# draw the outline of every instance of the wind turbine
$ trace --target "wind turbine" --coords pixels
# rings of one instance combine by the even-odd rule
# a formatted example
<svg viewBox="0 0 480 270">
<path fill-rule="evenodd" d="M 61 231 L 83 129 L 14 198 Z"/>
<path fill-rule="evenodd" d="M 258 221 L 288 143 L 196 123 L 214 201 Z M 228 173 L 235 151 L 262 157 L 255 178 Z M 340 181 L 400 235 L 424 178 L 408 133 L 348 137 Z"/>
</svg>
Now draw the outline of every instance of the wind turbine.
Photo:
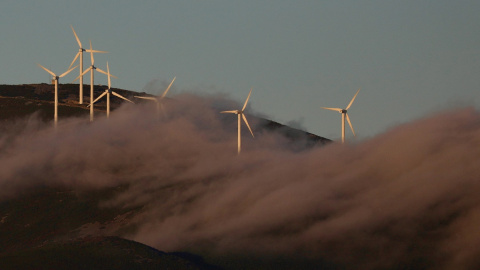
<svg viewBox="0 0 480 270">
<path fill-rule="evenodd" d="M 133 96 L 137 98 L 151 100 L 156 102 L 157 108 L 157 113 L 159 114 L 161 108 L 163 111 L 164 115 L 166 115 L 165 110 L 162 103 L 163 100 L 167 94 L 176 78 L 175 76 L 173 79 L 161 96 L 156 97 L 138 96 Z"/>
<path fill-rule="evenodd" d="M 244 121 L 253 137 L 254 137 L 254 135 L 246 118 L 244 114 L 244 111 L 245 109 L 253 89 L 252 87 L 247 98 L 242 109 L 240 110 L 223 111 L 220 113 L 233 113 L 238 115 L 238 154 L 240 154 L 241 148 L 241 119 L 242 117 Z"/>
<path fill-rule="evenodd" d="M 93 121 L 94 112 L 94 108 L 92 100 L 93 100 L 94 92 L 94 71 L 96 70 L 104 74 L 112 77 L 117 78 L 117 77 L 112 75 L 108 75 L 107 72 L 104 71 L 96 67 L 95 68 L 94 61 L 94 55 L 93 57 L 94 50 L 92 50 L 92 44 L 90 40 L 90 50 L 89 50 L 91 57 L 91 66 L 81 73 L 79 77 L 78 77 L 73 81 L 75 81 L 85 75 L 89 70 L 91 75 L 90 80 L 90 121 Z"/>
<path fill-rule="evenodd" d="M 79 59 L 80 64 L 79 73 L 80 74 L 79 81 L 79 104 L 83 104 L 83 74 L 82 76 L 83 68 L 83 52 L 98 53 L 108 53 L 105 51 L 101 51 L 89 49 L 84 49 L 72 25 L 71 26 L 72 30 L 75 37 L 79 46 L 79 50 L 72 62 L 69 68 L 74 64 L 78 57 Z"/>
<path fill-rule="evenodd" d="M 342 114 L 342 143 L 344 143 L 345 139 L 345 117 L 348 122 L 354 136 L 355 136 L 355 133 L 349 117 L 347 113 L 347 111 L 351 106 L 353 102 L 358 94 L 360 90 L 360 87 L 348 105 L 345 109 L 338 108 L 334 108 L 322 107 L 321 108 L 329 110 L 336 111 Z"/>
<path fill-rule="evenodd" d="M 37 65 L 52 75 L 55 82 L 54 102 L 54 124 L 55 128 L 57 127 L 58 117 L 58 84 L 59 78 L 63 77 L 77 67 L 78 66 L 71 68 L 59 76 L 58 77 L 55 73 L 39 64 Z"/>
<path fill-rule="evenodd" d="M 110 94 L 112 94 L 129 102 L 134 103 L 134 102 L 130 100 L 111 90 L 111 81 L 110 77 L 114 77 L 114 76 L 110 74 L 109 70 L 108 61 L 107 63 L 107 67 L 108 85 L 108 89 L 104 90 L 106 91 L 98 97 L 89 105 L 88 106 L 92 108 L 94 103 L 96 102 L 104 96 L 107 95 L 107 114 L 106 112 L 107 118 L 109 118 L 110 110 Z"/>
</svg>

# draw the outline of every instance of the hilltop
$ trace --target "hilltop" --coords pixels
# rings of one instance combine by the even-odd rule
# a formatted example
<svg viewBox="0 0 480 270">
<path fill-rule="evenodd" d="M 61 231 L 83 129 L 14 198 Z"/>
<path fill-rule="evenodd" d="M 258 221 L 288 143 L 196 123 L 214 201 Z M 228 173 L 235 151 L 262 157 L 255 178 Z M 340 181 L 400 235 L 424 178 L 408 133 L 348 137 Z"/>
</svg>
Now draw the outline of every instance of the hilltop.
<svg viewBox="0 0 480 270">
<path fill-rule="evenodd" d="M 44 121 L 49 121 L 53 119 L 54 89 L 54 85 L 44 83 L 40 84 L 6 85 L 0 85 L 0 119 L 6 120 L 22 118 L 35 113 Z M 78 116 L 85 116 L 89 114 L 89 108 L 87 108 L 89 100 L 90 85 L 84 84 L 84 105 L 78 104 L 78 84 L 59 84 L 58 92 L 59 106 L 59 118 Z M 301 140 L 306 142 L 308 148 L 317 145 L 323 145 L 332 141 L 331 140 L 317 135 L 290 127 L 271 120 L 256 117 L 261 124 L 260 127 L 266 131 L 273 131 L 281 133 L 292 142 Z M 144 96 L 149 94 L 116 88 L 112 88 L 112 90 L 127 98 L 136 102 L 144 102 L 133 97 L 136 95 Z M 95 104 L 95 111 L 100 115 L 104 115 L 106 110 L 106 102 L 104 98 Z M 126 101 L 115 97 L 111 99 L 110 104 L 112 111 L 116 109 Z M 102 85 L 94 85 L 94 96 L 96 97 L 103 93 L 107 87 Z"/>
</svg>

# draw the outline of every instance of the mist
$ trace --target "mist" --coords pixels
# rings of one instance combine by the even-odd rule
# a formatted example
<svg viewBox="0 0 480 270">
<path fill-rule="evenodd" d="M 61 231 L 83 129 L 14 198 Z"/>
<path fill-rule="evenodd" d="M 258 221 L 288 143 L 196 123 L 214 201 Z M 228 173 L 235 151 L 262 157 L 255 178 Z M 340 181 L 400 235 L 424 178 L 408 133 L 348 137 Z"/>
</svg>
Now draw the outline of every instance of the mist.
<svg viewBox="0 0 480 270">
<path fill-rule="evenodd" d="M 103 203 L 101 207 L 114 206 L 143 208 L 129 222 L 136 225 L 136 231 L 127 233 L 123 237 L 144 243 L 164 251 L 189 251 L 228 268 L 312 268 L 327 267 L 343 269 L 475 269 L 480 267 L 480 195 L 480 113 L 472 108 L 460 108 L 436 113 L 393 128 L 375 137 L 352 144 L 333 143 L 301 151 L 292 151 L 284 137 L 274 132 L 258 131 L 259 121 L 246 115 L 255 134 L 254 140 L 246 128 L 242 130 L 242 153 L 237 157 L 236 116 L 218 113 L 224 109 L 235 109 L 242 106 L 222 96 L 202 96 L 182 94 L 166 102 L 167 117 L 157 115 L 153 104 L 125 105 L 113 112 L 110 119 L 99 117 L 92 124 L 85 119 L 73 118 L 60 121 L 58 131 L 54 131 L 50 123 L 44 124 L 33 115 L 20 123 L 10 123 L 7 132 L 0 136 L 0 200 L 7 200 L 38 187 L 61 187 L 84 190 L 127 186 L 118 196 Z"/>
</svg>

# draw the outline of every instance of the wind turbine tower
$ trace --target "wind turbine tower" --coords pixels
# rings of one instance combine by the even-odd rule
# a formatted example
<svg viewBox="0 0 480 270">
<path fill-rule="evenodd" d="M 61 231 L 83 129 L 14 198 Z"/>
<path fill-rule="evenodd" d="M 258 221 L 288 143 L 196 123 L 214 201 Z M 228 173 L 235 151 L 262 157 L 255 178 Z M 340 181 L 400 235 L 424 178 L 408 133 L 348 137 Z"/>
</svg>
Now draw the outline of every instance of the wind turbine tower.
<svg viewBox="0 0 480 270">
<path fill-rule="evenodd" d="M 116 96 L 129 102 L 134 103 L 134 102 L 130 100 L 111 90 L 111 77 L 113 77 L 113 75 L 111 75 L 109 71 L 109 66 L 107 61 L 107 67 L 108 85 L 108 89 L 105 90 L 105 92 L 95 99 L 89 106 L 92 108 L 94 103 L 96 102 L 104 96 L 106 95 L 107 101 L 107 110 L 106 114 L 107 118 L 109 118 L 110 110 L 110 94 L 112 94 Z"/>
<path fill-rule="evenodd" d="M 355 136 L 355 133 L 349 117 L 347 113 L 347 111 L 351 106 L 354 101 L 360 90 L 360 87 L 348 105 L 345 109 L 338 108 L 334 108 L 322 107 L 321 108 L 329 110 L 336 111 L 342 114 L 342 143 L 346 142 L 345 141 L 345 119 L 347 120 L 354 136 Z"/>
<path fill-rule="evenodd" d="M 82 76 L 83 68 L 83 52 L 98 53 L 108 53 L 105 51 L 101 51 L 89 49 L 84 49 L 81 42 L 76 33 L 72 25 L 71 27 L 74 35 L 79 46 L 79 50 L 72 62 L 69 68 L 74 64 L 78 57 L 79 59 L 79 66 L 80 64 L 79 73 L 80 74 L 79 81 L 79 104 L 83 104 L 83 74 Z"/>
<path fill-rule="evenodd" d="M 52 75 L 55 84 L 54 101 L 54 124 L 55 128 L 57 127 L 58 117 L 58 84 L 59 78 L 63 77 L 77 67 L 78 66 L 71 68 L 59 76 L 58 77 L 55 73 L 39 64 L 37 65 Z"/>
<path fill-rule="evenodd" d="M 223 111 L 220 113 L 232 113 L 237 114 L 238 118 L 238 154 L 240 154 L 241 150 L 241 120 L 243 117 L 243 119 L 249 130 L 253 138 L 254 136 L 254 135 L 246 118 L 244 114 L 244 111 L 246 107 L 253 89 L 252 87 L 251 89 L 246 100 L 242 109 L 240 110 Z"/>
<path fill-rule="evenodd" d="M 93 102 L 94 92 L 94 71 L 96 70 L 110 77 L 110 76 L 116 78 L 118 77 L 112 75 L 108 75 L 108 73 L 98 68 L 94 65 L 94 55 L 93 57 L 94 50 L 92 50 L 92 44 L 90 40 L 90 50 L 89 50 L 91 58 L 91 66 L 80 74 L 81 75 L 74 80 L 74 81 L 80 78 L 84 75 L 89 71 L 91 76 L 90 79 L 90 106 L 89 104 L 90 110 L 90 121 L 93 121 L 94 115 L 94 106 L 92 100 Z"/>
</svg>

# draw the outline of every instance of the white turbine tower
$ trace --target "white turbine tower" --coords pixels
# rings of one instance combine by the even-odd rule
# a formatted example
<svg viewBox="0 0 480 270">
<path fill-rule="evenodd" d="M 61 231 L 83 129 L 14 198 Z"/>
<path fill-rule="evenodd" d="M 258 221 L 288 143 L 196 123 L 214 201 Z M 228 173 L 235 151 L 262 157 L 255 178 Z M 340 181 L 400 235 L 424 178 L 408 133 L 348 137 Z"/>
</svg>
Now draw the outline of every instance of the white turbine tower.
<svg viewBox="0 0 480 270">
<path fill-rule="evenodd" d="M 39 64 L 37 65 L 52 75 L 55 82 L 54 102 L 54 124 L 55 128 L 57 127 L 58 117 L 58 84 L 59 78 L 63 77 L 77 67 L 78 66 L 71 68 L 62 74 L 58 76 L 55 73 Z"/>
<path fill-rule="evenodd" d="M 167 94 L 176 78 L 175 76 L 173 79 L 161 96 L 155 97 L 138 96 L 134 96 L 134 97 L 142 99 L 151 100 L 155 102 L 156 102 L 157 112 L 159 115 L 160 113 L 160 109 L 162 109 L 164 114 L 165 115 L 166 115 L 165 110 L 162 103 L 163 100 Z"/>
<path fill-rule="evenodd" d="M 104 96 L 106 95 L 107 101 L 107 113 L 106 111 L 107 118 L 109 118 L 110 110 L 110 94 L 112 94 L 116 96 L 129 102 L 134 103 L 134 102 L 130 100 L 111 90 L 111 81 L 110 77 L 114 77 L 111 73 L 110 75 L 108 61 L 107 63 L 107 67 L 108 85 L 108 89 L 104 90 L 106 91 L 98 97 L 89 105 L 87 106 L 92 107 L 93 107 L 93 104 L 99 100 Z"/>
<path fill-rule="evenodd" d="M 329 110 L 336 111 L 342 114 L 342 143 L 344 143 L 345 139 L 345 117 L 348 122 L 354 136 L 355 136 L 355 133 L 349 117 L 347 113 L 347 111 L 351 106 L 354 101 L 360 90 L 360 87 L 348 105 L 345 109 L 338 108 L 334 108 L 322 107 L 321 108 Z"/>
<path fill-rule="evenodd" d="M 101 51 L 89 49 L 84 49 L 82 46 L 81 42 L 76 33 L 72 25 L 71 27 L 74 35 L 79 46 L 79 50 L 72 62 L 69 68 L 74 64 L 78 57 L 79 59 L 79 66 L 80 64 L 79 73 L 80 74 L 79 81 L 79 104 L 83 104 L 83 74 L 82 76 L 83 70 L 83 52 L 98 53 L 108 53 L 105 51 Z"/>
<path fill-rule="evenodd" d="M 90 106 L 89 104 L 90 110 L 90 121 L 93 121 L 94 113 L 94 107 L 92 102 L 94 95 L 94 71 L 96 70 L 108 76 L 108 73 L 96 67 L 95 68 L 94 61 L 94 55 L 93 57 L 94 50 L 92 50 L 92 45 L 90 40 L 90 50 L 89 50 L 91 57 L 91 66 L 81 73 L 79 77 L 77 77 L 74 81 L 80 78 L 84 75 L 89 71 L 91 76 L 90 79 Z M 116 76 L 110 75 L 112 77 L 117 78 Z"/>
<path fill-rule="evenodd" d="M 254 135 L 246 118 L 244 114 L 244 111 L 246 107 L 252 91 L 253 89 L 252 87 L 247 98 L 242 109 L 240 110 L 223 111 L 220 113 L 233 113 L 238 115 L 238 154 L 240 154 L 241 148 L 241 119 L 242 117 L 244 121 L 253 137 L 254 137 Z"/>
</svg>

